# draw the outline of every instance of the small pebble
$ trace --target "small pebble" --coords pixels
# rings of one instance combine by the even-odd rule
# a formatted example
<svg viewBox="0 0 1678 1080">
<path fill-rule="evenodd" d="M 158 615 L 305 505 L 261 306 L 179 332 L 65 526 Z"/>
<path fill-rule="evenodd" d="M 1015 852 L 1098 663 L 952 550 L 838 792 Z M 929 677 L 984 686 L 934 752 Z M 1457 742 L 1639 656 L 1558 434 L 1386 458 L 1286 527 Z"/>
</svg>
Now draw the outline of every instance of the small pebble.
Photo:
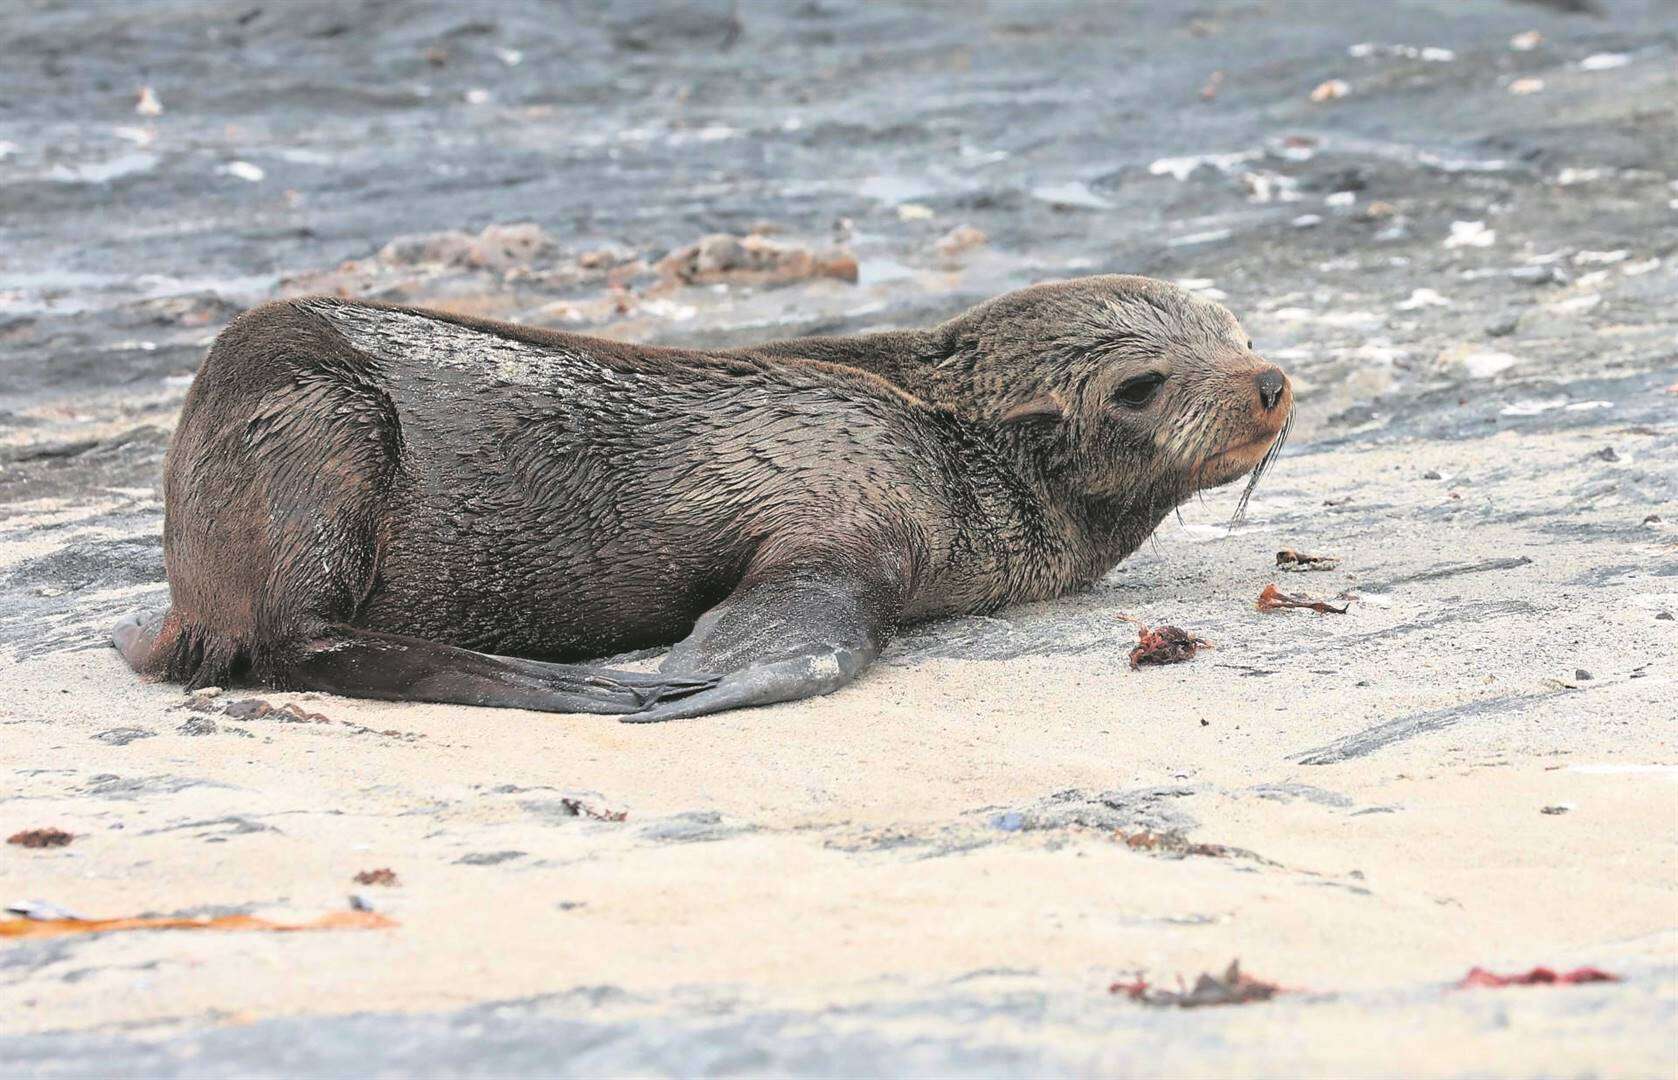
<svg viewBox="0 0 1678 1080">
<path fill-rule="evenodd" d="M 1575 672 L 1575 677 L 1576 681 L 1591 681 L 1594 677 L 1587 669 L 1578 668 Z"/>
<path fill-rule="evenodd" d="M 1598 53 L 1587 57 L 1579 62 L 1579 67 L 1586 71 L 1601 71 L 1614 69 L 1628 65 L 1631 61 L 1631 56 L 1621 53 Z"/>
<path fill-rule="evenodd" d="M 217 171 L 221 174 L 234 177 L 252 183 L 259 182 L 265 178 L 265 171 L 260 167 L 252 163 L 244 161 L 232 161 L 220 167 Z"/>
<path fill-rule="evenodd" d="M 1574 804 L 1566 803 L 1561 804 L 1548 805 L 1541 808 L 1541 813 L 1547 815 L 1556 815 L 1565 814 L 1574 809 Z"/>
</svg>

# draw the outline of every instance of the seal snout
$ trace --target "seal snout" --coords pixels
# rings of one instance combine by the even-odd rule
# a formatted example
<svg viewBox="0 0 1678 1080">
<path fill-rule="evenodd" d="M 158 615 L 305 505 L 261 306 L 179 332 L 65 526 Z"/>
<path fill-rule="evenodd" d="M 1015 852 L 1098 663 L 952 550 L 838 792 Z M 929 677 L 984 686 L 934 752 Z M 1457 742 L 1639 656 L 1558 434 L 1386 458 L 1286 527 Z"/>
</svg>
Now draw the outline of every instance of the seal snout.
<svg viewBox="0 0 1678 1080">
<path fill-rule="evenodd" d="M 1291 382 L 1281 368 L 1273 364 L 1264 364 L 1251 374 L 1253 393 L 1251 400 L 1252 418 L 1255 427 L 1270 434 L 1278 432 L 1288 420 L 1293 406 Z"/>
</svg>

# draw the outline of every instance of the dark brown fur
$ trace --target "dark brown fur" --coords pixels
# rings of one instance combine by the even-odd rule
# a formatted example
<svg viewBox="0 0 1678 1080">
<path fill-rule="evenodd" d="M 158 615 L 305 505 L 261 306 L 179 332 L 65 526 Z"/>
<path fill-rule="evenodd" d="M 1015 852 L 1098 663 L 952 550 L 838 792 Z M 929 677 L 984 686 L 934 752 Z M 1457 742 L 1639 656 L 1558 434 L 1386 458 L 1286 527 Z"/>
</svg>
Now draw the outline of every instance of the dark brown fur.
<svg viewBox="0 0 1678 1080">
<path fill-rule="evenodd" d="M 244 680 L 357 692 L 362 677 L 386 664 L 407 665 L 402 676 L 368 695 L 587 709 L 572 697 L 546 704 L 529 679 L 608 679 L 567 662 L 689 639 L 665 668 L 706 678 L 821 653 L 821 642 L 844 640 L 838 667 L 864 666 L 900 623 L 1056 596 L 1102 576 L 1193 491 L 1248 473 L 1282 428 L 1292 403 L 1284 378 L 1256 357 L 1225 309 L 1145 278 L 1103 277 L 1034 287 L 995 299 L 931 330 L 796 340 L 719 354 L 653 348 L 431 312 L 325 298 L 278 301 L 242 314 L 217 338 L 188 395 L 165 469 L 165 553 L 172 608 L 147 628 L 118 629 L 118 643 L 138 669 L 193 686 Z M 518 694 L 434 690 L 422 643 L 448 644 L 479 684 L 519 682 Z M 1166 376 L 1155 398 L 1139 408 L 1116 399 L 1127 382 L 1150 372 Z M 783 688 L 711 707 L 801 696 Z"/>
</svg>

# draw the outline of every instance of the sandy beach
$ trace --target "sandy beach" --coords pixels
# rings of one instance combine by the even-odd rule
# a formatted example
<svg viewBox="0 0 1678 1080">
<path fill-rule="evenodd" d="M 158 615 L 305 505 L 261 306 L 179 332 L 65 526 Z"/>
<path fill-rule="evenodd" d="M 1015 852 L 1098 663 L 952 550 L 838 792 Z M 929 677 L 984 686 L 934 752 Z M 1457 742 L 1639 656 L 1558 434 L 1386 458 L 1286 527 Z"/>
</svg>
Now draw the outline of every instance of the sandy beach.
<svg viewBox="0 0 1678 1080">
<path fill-rule="evenodd" d="M 10 1075 L 1023 1075 L 1665 1076 L 1678 1062 L 1678 326 L 1678 26 L 1667 4 L 1606 3 L 1601 17 L 1491 0 L 1326 14 L 1308 4 L 1207 4 L 1187 13 L 987 5 L 961 21 L 893 6 L 695 7 L 689 19 L 583 10 L 560 26 L 507 1 L 467 16 L 426 3 L 401 30 L 373 37 L 371 8 L 300 5 L 294 18 L 180 1 L 139 6 L 117 34 L 157 59 L 137 73 L 115 45 L 85 42 L 90 12 L 44 3 L 0 30 L 0 51 L 40 57 L 54 94 L 24 96 L 19 72 L 0 73 L 0 420 L 0 834 L 60 828 L 68 845 L 0 847 L 0 897 L 89 917 L 250 915 L 289 924 L 362 907 L 390 925 L 305 932 L 159 930 L 0 939 L 0 1067 Z M 134 677 L 103 638 L 118 616 L 165 602 L 158 479 L 174 416 L 204 345 L 236 310 L 270 296 L 340 290 L 644 341 L 703 345 L 933 322 L 984 296 L 1047 278 L 1120 270 L 1164 277 L 1222 300 L 1296 381 L 1298 429 L 1241 522 L 1229 488 L 1187 505 L 1137 554 L 1079 596 L 910 629 L 855 686 L 818 700 L 663 724 L 228 688 L 195 696 Z M 777 245 L 855 255 L 859 279 L 672 281 L 657 260 L 711 232 L 745 235 L 765 220 Z M 1138 1002 L 1113 984 L 1174 988 L 1234 961 L 1281 992 L 1248 1005 L 1187 1009 Z M 1214 646 L 1182 665 L 1132 670 L 1137 622 L 1181 626 Z M 1518 974 L 1538 966 L 1615 975 L 1587 985 L 1459 988 L 1471 968 Z M 1269 584 L 1347 607 L 1344 614 L 1257 610 Z M 1322 573 L 1278 567 L 1284 548 L 1339 560 Z M 130 83 L 153 85 L 164 112 L 137 118 Z M 1449 61 L 1382 49 L 1406 43 L 1450 52 Z M 1310 100 L 1332 78 L 1351 86 L 1344 100 Z M 1126 62 L 1093 76 L 1104 41 Z"/>
</svg>

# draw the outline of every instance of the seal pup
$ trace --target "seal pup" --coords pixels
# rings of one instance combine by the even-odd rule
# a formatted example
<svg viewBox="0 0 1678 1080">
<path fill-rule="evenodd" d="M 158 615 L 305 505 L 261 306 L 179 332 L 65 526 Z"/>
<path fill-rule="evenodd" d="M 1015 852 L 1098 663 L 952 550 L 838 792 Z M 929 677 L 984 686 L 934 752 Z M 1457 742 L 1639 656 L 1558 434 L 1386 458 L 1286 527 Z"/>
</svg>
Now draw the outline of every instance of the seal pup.
<svg viewBox="0 0 1678 1080">
<path fill-rule="evenodd" d="M 239 681 L 352 696 L 669 719 L 829 693 L 857 677 L 903 624 L 1058 596 L 1093 582 L 1141 544 L 1167 514 L 1198 490 L 1261 474 L 1280 448 L 1292 414 L 1292 389 L 1282 370 L 1260 358 L 1229 311 L 1168 284 L 1135 276 L 1099 276 L 1034 286 L 995 298 L 930 329 L 797 339 L 717 353 L 647 347 L 412 308 L 323 297 L 275 301 L 240 315 L 215 340 L 189 392 L 166 460 L 164 550 L 172 606 L 119 624 L 113 642 L 136 671 L 198 686 Z M 673 644 L 657 673 L 619 671 L 577 661 Z"/>
</svg>

